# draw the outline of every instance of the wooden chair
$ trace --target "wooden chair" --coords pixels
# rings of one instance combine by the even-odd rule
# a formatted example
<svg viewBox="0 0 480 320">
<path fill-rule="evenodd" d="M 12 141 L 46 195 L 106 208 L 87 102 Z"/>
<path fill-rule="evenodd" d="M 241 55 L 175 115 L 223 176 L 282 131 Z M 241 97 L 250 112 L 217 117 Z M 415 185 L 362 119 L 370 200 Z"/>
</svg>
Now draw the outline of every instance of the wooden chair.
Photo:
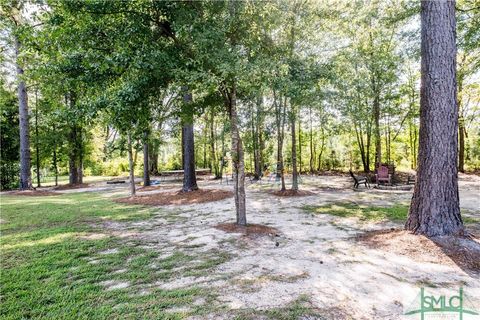
<svg viewBox="0 0 480 320">
<path fill-rule="evenodd" d="M 351 169 L 349 172 L 354 181 L 354 188 L 356 189 L 358 188 L 360 184 L 364 184 L 366 188 L 369 188 L 369 182 L 367 178 L 368 177 L 360 176 L 355 176 Z"/>
<path fill-rule="evenodd" d="M 389 171 L 388 167 L 384 166 L 379 166 L 377 169 L 376 178 L 376 182 L 378 186 L 381 182 L 386 183 L 391 185 L 391 179 L 392 175 L 388 173 L 390 172 Z"/>
</svg>

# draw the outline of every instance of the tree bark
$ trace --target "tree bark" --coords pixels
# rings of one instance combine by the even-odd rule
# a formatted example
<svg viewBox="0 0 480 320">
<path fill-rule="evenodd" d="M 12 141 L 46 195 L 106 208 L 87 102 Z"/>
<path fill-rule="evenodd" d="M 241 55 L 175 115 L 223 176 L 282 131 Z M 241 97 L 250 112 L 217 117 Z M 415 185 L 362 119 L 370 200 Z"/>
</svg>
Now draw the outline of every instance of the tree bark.
<svg viewBox="0 0 480 320">
<path fill-rule="evenodd" d="M 285 118 L 286 98 L 283 100 L 282 96 L 278 97 L 274 97 L 275 114 L 276 118 L 277 136 L 277 178 L 281 178 L 281 192 L 286 190 L 284 174 L 283 148 L 283 144 L 285 123 Z"/>
<path fill-rule="evenodd" d="M 302 172 L 302 144 L 301 125 L 301 121 L 300 112 L 298 115 L 298 155 L 299 174 L 303 173 Z"/>
<path fill-rule="evenodd" d="M 147 130 L 143 133 L 143 185 L 146 186 L 150 186 L 150 179 L 149 152 L 149 134 Z"/>
<path fill-rule="evenodd" d="M 375 94 L 373 105 L 374 119 L 375 144 L 375 167 L 379 166 L 382 162 L 381 138 L 380 131 L 380 102 L 379 95 Z"/>
<path fill-rule="evenodd" d="M 182 139 L 183 161 L 183 166 L 184 174 L 182 192 L 190 192 L 198 189 L 195 170 L 195 159 L 194 136 L 193 118 L 192 101 L 192 94 L 184 87 L 184 92 L 182 109 Z"/>
<path fill-rule="evenodd" d="M 211 109 L 209 122 L 210 132 L 210 157 L 211 167 L 213 171 L 214 177 L 216 179 L 220 178 L 219 175 L 219 167 L 216 154 L 215 140 L 216 140 L 215 120 L 214 113 L 214 108 L 212 107 Z"/>
<path fill-rule="evenodd" d="M 309 116 L 310 128 L 309 137 L 310 157 L 310 163 L 309 161 L 310 169 L 310 173 L 313 174 L 314 172 L 314 165 L 315 157 L 313 143 L 313 131 L 312 112 L 312 108 L 310 105 L 309 110 Z"/>
<path fill-rule="evenodd" d="M 17 91 L 19 103 L 19 121 L 20 143 L 20 190 L 32 189 L 31 172 L 30 145 L 29 130 L 28 98 L 26 85 L 23 79 L 24 71 L 20 63 L 20 59 L 19 57 L 21 49 L 21 44 L 18 38 L 16 36 L 14 40 L 15 44 L 16 68 L 16 74 L 18 83 L 18 87 Z"/>
<path fill-rule="evenodd" d="M 40 164 L 39 145 L 39 141 L 38 120 L 38 88 L 35 92 L 35 139 L 36 159 L 36 167 L 37 175 L 36 173 L 37 181 L 37 187 L 41 187 L 40 176 Z"/>
<path fill-rule="evenodd" d="M 238 118 L 236 106 L 236 85 L 234 80 L 229 91 L 227 94 L 227 107 L 230 118 L 231 125 L 232 147 L 233 177 L 236 212 L 236 223 L 243 226 L 247 226 L 246 211 L 246 204 L 245 185 L 244 183 L 245 179 L 244 156 L 243 148 L 239 130 Z"/>
<path fill-rule="evenodd" d="M 295 191 L 299 190 L 298 189 L 298 182 L 297 161 L 296 139 L 296 130 L 295 126 L 296 120 L 296 112 L 293 104 L 291 102 L 291 135 L 292 141 L 291 141 L 292 163 L 292 185 L 291 189 Z"/>
<path fill-rule="evenodd" d="M 457 163 L 458 131 L 458 109 L 456 93 L 456 36 L 455 1 L 438 0 L 440 1 L 422 1 L 421 6 L 421 92 L 420 115 L 420 134 L 417 178 L 408 218 L 405 225 L 405 229 L 428 236 L 457 235 L 464 233 L 464 229 L 459 204 Z"/>
<path fill-rule="evenodd" d="M 464 163 L 465 165 L 465 123 L 463 118 L 460 118 L 459 121 L 459 171 L 463 173 L 465 172 Z"/>
<path fill-rule="evenodd" d="M 135 181 L 134 170 L 134 165 L 132 147 L 132 142 L 131 135 L 129 132 L 127 136 L 128 140 L 128 151 L 129 165 L 129 169 L 130 189 L 130 196 L 132 197 L 136 195 Z"/>
<path fill-rule="evenodd" d="M 69 184 L 78 184 L 78 180 L 77 151 L 78 151 L 77 144 L 77 128 L 75 125 L 71 125 L 73 126 L 70 126 L 69 139 Z"/>
</svg>

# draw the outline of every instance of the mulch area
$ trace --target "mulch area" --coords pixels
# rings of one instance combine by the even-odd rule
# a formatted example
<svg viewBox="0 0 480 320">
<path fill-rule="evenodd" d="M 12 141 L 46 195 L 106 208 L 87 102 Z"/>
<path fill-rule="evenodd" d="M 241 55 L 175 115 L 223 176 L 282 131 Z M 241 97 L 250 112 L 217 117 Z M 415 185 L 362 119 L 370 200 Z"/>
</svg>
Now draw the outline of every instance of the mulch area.
<svg viewBox="0 0 480 320">
<path fill-rule="evenodd" d="M 467 273 L 480 274 L 480 242 L 478 239 L 471 237 L 446 236 L 430 238 L 420 235 L 416 235 L 408 231 L 402 230 L 391 229 L 389 230 L 384 230 L 367 232 L 357 236 L 356 240 L 370 247 L 380 249 L 409 257 L 417 261 L 449 265 L 456 265 Z"/>
<path fill-rule="evenodd" d="M 276 228 L 263 225 L 255 224 L 247 224 L 247 226 L 242 226 L 235 223 L 223 223 L 215 226 L 215 228 L 223 231 L 229 233 L 241 233 L 248 236 L 260 236 L 264 235 L 275 236 L 280 236 L 280 231 Z"/>
<path fill-rule="evenodd" d="M 5 193 L 9 195 L 24 196 L 41 197 L 44 196 L 54 196 L 62 194 L 60 193 L 50 191 L 42 190 L 20 190 L 16 191 L 12 191 Z"/>
<path fill-rule="evenodd" d="M 70 184 L 60 185 L 54 188 L 54 190 L 69 190 L 74 189 L 87 188 L 91 185 L 84 183 L 80 183 L 82 184 Z"/>
<path fill-rule="evenodd" d="M 169 191 L 146 195 L 116 199 L 115 202 L 130 204 L 147 205 L 159 206 L 166 205 L 177 205 L 196 204 L 217 201 L 229 198 L 233 196 L 234 192 L 216 189 L 199 189 L 191 192 L 175 191 Z"/>
<path fill-rule="evenodd" d="M 302 190 L 278 190 L 269 192 L 271 194 L 276 196 L 285 197 L 299 197 L 315 195 L 315 193 L 310 191 Z"/>
</svg>

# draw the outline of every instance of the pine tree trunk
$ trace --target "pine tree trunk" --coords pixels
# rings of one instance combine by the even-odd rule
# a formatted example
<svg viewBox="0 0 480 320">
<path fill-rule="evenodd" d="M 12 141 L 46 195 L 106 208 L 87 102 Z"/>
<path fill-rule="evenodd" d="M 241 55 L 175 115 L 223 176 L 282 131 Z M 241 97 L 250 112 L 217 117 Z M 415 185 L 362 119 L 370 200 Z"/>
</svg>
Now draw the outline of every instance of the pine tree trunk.
<svg viewBox="0 0 480 320">
<path fill-rule="evenodd" d="M 189 90 L 184 87 L 184 94 L 183 98 L 184 102 L 182 106 L 183 110 L 182 115 L 182 138 L 183 160 L 183 166 L 184 174 L 183 185 L 182 192 L 188 192 L 193 191 L 198 189 L 196 178 L 195 167 L 195 159 L 194 136 L 193 118 L 192 101 L 192 94 L 186 90 Z"/>
<path fill-rule="evenodd" d="M 16 72 L 18 83 L 18 89 L 17 89 L 19 104 L 19 121 L 20 143 L 20 190 L 32 189 L 31 172 L 30 146 L 29 129 L 28 99 L 26 84 L 23 78 L 24 71 L 20 64 L 19 57 L 21 48 L 21 44 L 17 37 L 15 37 Z"/>
<path fill-rule="evenodd" d="M 232 147 L 233 176 L 234 190 L 236 210 L 236 221 L 238 225 L 247 226 L 246 211 L 246 202 L 245 187 L 244 183 L 245 179 L 244 154 L 241 137 L 240 136 L 237 111 L 236 106 L 236 84 L 233 82 L 229 96 L 227 108 L 229 112 L 231 125 Z"/>
<path fill-rule="evenodd" d="M 128 133 L 128 151 L 129 165 L 129 169 L 130 189 L 130 196 L 132 197 L 136 195 L 135 182 L 134 169 L 134 165 L 132 147 L 132 142 L 131 135 L 132 134 Z"/>
<path fill-rule="evenodd" d="M 420 140 L 419 145 L 417 180 L 408 217 L 405 228 L 419 234 L 430 236 L 452 235 L 463 234 L 464 230 L 462 219 L 460 213 L 457 173 L 458 119 L 458 109 L 456 93 L 456 42 L 455 1 L 422 1 L 421 6 L 422 40 L 421 51 L 422 58 L 421 66 Z"/>
<path fill-rule="evenodd" d="M 150 186 L 150 179 L 149 160 L 149 142 L 148 135 L 149 137 L 148 131 L 144 131 L 143 136 L 143 185 L 146 186 Z"/>
</svg>

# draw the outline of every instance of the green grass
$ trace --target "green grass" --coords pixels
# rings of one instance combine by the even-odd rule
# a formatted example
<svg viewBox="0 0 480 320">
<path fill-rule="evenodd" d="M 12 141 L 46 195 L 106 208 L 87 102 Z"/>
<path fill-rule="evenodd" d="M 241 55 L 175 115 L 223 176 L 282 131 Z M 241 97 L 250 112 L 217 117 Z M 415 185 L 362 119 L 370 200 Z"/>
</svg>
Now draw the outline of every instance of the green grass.
<svg viewBox="0 0 480 320">
<path fill-rule="evenodd" d="M 304 206 L 303 209 L 311 213 L 318 214 L 328 214 L 346 218 L 351 217 L 355 217 L 363 221 L 383 221 L 388 220 L 398 222 L 403 221 L 407 218 L 408 210 L 408 206 L 399 204 L 389 207 L 366 206 L 349 203 L 337 203 L 335 204 L 329 204 L 321 206 Z"/>
<path fill-rule="evenodd" d="M 224 256 L 215 257 L 215 253 L 210 253 L 205 256 L 192 255 L 176 252 L 169 257 L 161 259 L 155 251 L 141 246 L 133 241 L 126 241 L 112 235 L 99 227 L 103 221 L 125 221 L 144 220 L 152 217 L 155 209 L 117 204 L 92 192 L 45 197 L 1 196 L 1 220 L 0 229 L 1 269 L 0 284 L 2 305 L 0 309 L 0 319 L 138 319 L 145 318 L 168 319 L 182 319 L 189 315 L 205 313 L 209 306 L 198 306 L 191 308 L 189 312 L 166 312 L 167 308 L 188 307 L 196 298 L 212 299 L 214 294 L 195 287 L 165 290 L 153 285 L 157 282 L 170 280 L 179 275 L 174 269 L 192 261 L 204 258 L 196 271 L 208 272 L 210 268 L 226 261 Z M 106 281 L 117 281 L 114 283 L 128 283 L 128 288 L 107 290 Z"/>
<path fill-rule="evenodd" d="M 349 217 L 355 217 L 363 221 L 384 221 L 403 222 L 407 219 L 409 207 L 408 205 L 398 204 L 389 207 L 371 206 L 359 205 L 345 202 L 347 203 L 337 203 L 318 206 L 305 206 L 301 208 L 308 212 L 315 214 L 328 214 L 340 217 L 348 218 Z M 480 219 L 473 217 L 463 215 L 462 218 L 465 225 L 478 223 Z"/>
</svg>

